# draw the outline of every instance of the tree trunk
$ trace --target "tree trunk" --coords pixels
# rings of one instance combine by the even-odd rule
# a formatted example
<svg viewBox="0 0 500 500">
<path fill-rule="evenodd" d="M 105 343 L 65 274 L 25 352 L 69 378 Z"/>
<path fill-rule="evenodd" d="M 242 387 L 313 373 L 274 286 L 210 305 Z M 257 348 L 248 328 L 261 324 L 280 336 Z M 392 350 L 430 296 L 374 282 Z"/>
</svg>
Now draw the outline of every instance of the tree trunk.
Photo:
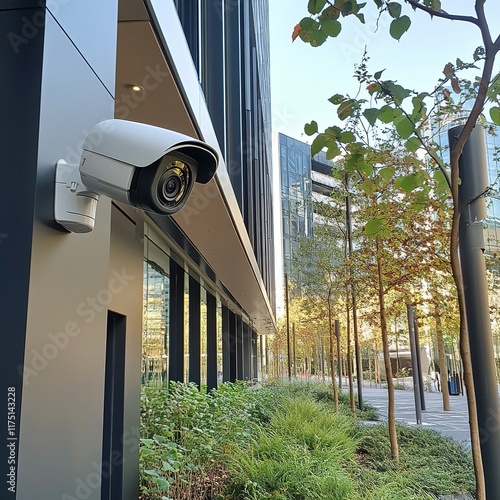
<svg viewBox="0 0 500 500">
<path fill-rule="evenodd" d="M 378 346 L 376 342 L 374 344 L 374 350 L 375 354 L 374 354 L 375 374 L 375 385 L 377 388 L 377 384 L 381 386 L 380 367 L 378 354 Z"/>
<path fill-rule="evenodd" d="M 388 427 L 390 442 L 391 454 L 393 459 L 398 463 L 399 457 L 399 450 L 397 438 L 395 414 L 395 401 L 393 377 L 390 356 L 388 340 L 387 321 L 385 303 L 385 293 L 383 283 L 383 272 L 378 238 L 376 238 L 376 253 L 378 277 L 378 291 L 380 314 L 382 343 L 384 358 L 384 362 L 387 381 L 388 395 Z"/>
<path fill-rule="evenodd" d="M 336 341 L 334 334 L 332 322 L 332 315 L 330 297 L 330 293 L 329 291 L 328 304 L 329 327 L 330 345 L 330 354 L 331 374 L 334 402 L 335 408 L 335 412 L 338 412 L 338 404 L 339 406 L 338 397 L 338 391 L 335 376 L 335 366 L 334 345 Z"/>
<path fill-rule="evenodd" d="M 350 320 L 350 305 L 349 290 L 347 282 L 346 285 L 346 325 L 347 334 L 346 338 L 347 344 L 347 352 L 346 361 L 348 377 L 349 385 L 350 404 L 351 412 L 355 415 L 355 404 L 353 384 L 352 370 L 351 355 L 352 357 L 351 348 L 351 343 Z"/>
<path fill-rule="evenodd" d="M 448 383 L 447 384 L 448 379 L 447 366 L 446 362 L 443 335 L 441 327 L 441 317 L 437 306 L 435 306 L 434 317 L 435 315 L 436 329 L 436 335 L 438 347 L 438 354 L 440 370 L 440 381 L 444 411 L 450 411 L 450 403 Z"/>
</svg>

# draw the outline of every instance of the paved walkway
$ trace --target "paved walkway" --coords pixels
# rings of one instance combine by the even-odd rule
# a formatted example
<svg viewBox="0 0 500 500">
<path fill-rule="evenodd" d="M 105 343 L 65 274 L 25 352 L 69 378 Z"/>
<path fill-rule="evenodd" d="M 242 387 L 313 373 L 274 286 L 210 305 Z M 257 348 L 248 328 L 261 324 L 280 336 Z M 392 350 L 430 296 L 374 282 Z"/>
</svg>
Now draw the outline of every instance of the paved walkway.
<svg viewBox="0 0 500 500">
<path fill-rule="evenodd" d="M 442 394 L 437 392 L 424 392 L 425 398 L 426 410 L 422 412 L 422 426 L 426 428 L 433 429 L 443 434 L 451 437 L 464 444 L 466 447 L 470 447 L 470 436 L 468 420 L 467 402 L 465 396 L 450 396 L 450 401 L 451 411 L 443 412 L 442 398 Z M 395 390 L 396 418 L 397 420 L 406 422 L 410 425 L 416 425 L 416 416 L 413 390 Z M 378 409 L 382 419 L 387 419 L 387 389 L 363 387 L 363 399 Z"/>
</svg>

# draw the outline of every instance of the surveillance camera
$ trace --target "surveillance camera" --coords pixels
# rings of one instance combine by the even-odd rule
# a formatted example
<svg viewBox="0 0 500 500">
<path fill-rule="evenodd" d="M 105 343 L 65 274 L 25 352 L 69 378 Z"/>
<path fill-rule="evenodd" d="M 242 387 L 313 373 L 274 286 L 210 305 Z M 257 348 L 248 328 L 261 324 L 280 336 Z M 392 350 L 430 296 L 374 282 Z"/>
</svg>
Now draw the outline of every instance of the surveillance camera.
<svg viewBox="0 0 500 500">
<path fill-rule="evenodd" d="M 98 195 L 101 194 L 143 210 L 165 215 L 171 215 L 179 211 L 187 201 L 195 182 L 205 184 L 213 178 L 218 162 L 218 156 L 215 150 L 203 142 L 173 131 L 149 125 L 112 118 L 95 125 L 85 140 L 79 166 L 70 166 L 60 159 L 56 172 L 56 192 L 55 219 L 68 230 L 74 232 L 87 232 L 93 229 Z"/>
</svg>

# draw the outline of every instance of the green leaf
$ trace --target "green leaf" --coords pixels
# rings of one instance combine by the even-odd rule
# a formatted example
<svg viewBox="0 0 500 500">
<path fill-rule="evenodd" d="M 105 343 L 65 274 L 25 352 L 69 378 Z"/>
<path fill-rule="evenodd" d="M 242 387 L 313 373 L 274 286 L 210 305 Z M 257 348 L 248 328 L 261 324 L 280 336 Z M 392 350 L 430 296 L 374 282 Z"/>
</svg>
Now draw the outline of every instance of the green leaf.
<svg viewBox="0 0 500 500">
<path fill-rule="evenodd" d="M 170 484 L 166 479 L 158 477 L 159 478 L 154 478 L 153 481 L 155 483 L 159 486 L 161 492 L 162 491 L 166 491 L 169 489 L 170 485 Z"/>
<path fill-rule="evenodd" d="M 327 139 L 327 141 L 332 140 L 335 142 L 337 141 L 339 137 L 342 132 L 341 128 L 337 126 L 331 126 L 333 127 L 328 127 L 324 132 Z"/>
<path fill-rule="evenodd" d="M 413 109 L 412 114 L 412 118 L 414 121 L 418 120 L 422 117 L 426 110 L 425 106 L 422 99 L 419 97 L 413 97 L 412 99 Z"/>
<path fill-rule="evenodd" d="M 319 25 L 318 24 L 317 21 L 316 21 L 310 17 L 305 17 L 300 21 L 299 25 L 301 26 L 301 30 L 309 30 L 315 26 Z"/>
<path fill-rule="evenodd" d="M 381 169 L 379 173 L 382 178 L 386 181 L 387 181 L 391 180 L 394 175 L 395 172 L 393 168 L 389 167 L 385 167 Z"/>
<path fill-rule="evenodd" d="M 406 193 L 410 193 L 419 186 L 418 180 L 416 174 L 410 174 L 401 178 L 399 187 L 405 191 Z"/>
<path fill-rule="evenodd" d="M 162 461 L 163 470 L 167 472 L 173 472 L 176 470 L 170 463 L 166 461 Z"/>
<path fill-rule="evenodd" d="M 378 119 L 384 123 L 389 123 L 393 121 L 394 117 L 394 108 L 388 105 L 384 105 L 380 110 L 378 115 Z"/>
<path fill-rule="evenodd" d="M 377 108 L 368 108 L 363 111 L 363 115 L 372 127 L 375 123 L 377 119 L 379 113 L 379 109 Z"/>
<path fill-rule="evenodd" d="M 335 105 L 339 105 L 341 103 L 345 100 L 345 97 L 341 94 L 335 94 L 335 95 L 329 98 L 328 101 Z"/>
<path fill-rule="evenodd" d="M 421 146 L 421 144 L 420 140 L 416 137 L 410 137 L 406 143 L 405 142 L 405 147 L 408 151 L 413 153 L 417 151 Z"/>
<path fill-rule="evenodd" d="M 366 235 L 371 236 L 375 235 L 380 232 L 381 228 L 382 230 L 383 223 L 382 219 L 375 218 L 369 221 L 368 221 L 364 228 L 364 231 Z"/>
<path fill-rule="evenodd" d="M 326 147 L 327 145 L 326 159 L 328 160 L 332 160 L 338 156 L 339 156 L 340 152 L 340 150 L 338 146 L 335 142 L 331 143 L 327 142 Z"/>
<path fill-rule="evenodd" d="M 414 124 L 405 116 L 403 116 L 395 122 L 396 130 L 399 135 L 404 139 L 406 139 L 410 137 L 414 131 Z"/>
<path fill-rule="evenodd" d="M 308 11 L 312 14 L 319 14 L 323 9 L 326 3 L 326 0 L 309 0 L 308 5 Z"/>
<path fill-rule="evenodd" d="M 383 4 L 382 0 L 374 0 L 374 2 L 379 9 L 381 8 Z"/>
<path fill-rule="evenodd" d="M 367 176 L 371 176 L 373 173 L 373 166 L 371 163 L 367 163 L 363 161 L 364 162 L 360 162 L 358 166 L 361 171 L 364 172 Z"/>
<path fill-rule="evenodd" d="M 371 196 L 375 191 L 377 186 L 376 185 L 374 181 L 370 179 L 366 179 L 358 186 L 369 196 Z"/>
<path fill-rule="evenodd" d="M 318 37 L 324 37 L 323 41 L 327 40 L 326 39 L 326 35 L 324 34 L 321 35 L 319 31 L 319 23 L 315 20 L 309 17 L 305 17 L 299 22 L 300 27 L 299 36 L 301 40 L 314 46 L 318 46 Z"/>
<path fill-rule="evenodd" d="M 400 4 L 396 2 L 389 2 L 387 5 L 388 11 L 391 16 L 395 19 L 400 18 L 402 9 L 401 4 Z"/>
<path fill-rule="evenodd" d="M 409 96 L 411 92 L 407 89 L 398 84 L 397 84 L 392 81 L 388 80 L 383 82 L 383 86 L 390 94 L 393 98 L 395 103 L 399 105 L 402 103 L 405 98 Z"/>
<path fill-rule="evenodd" d="M 314 156 L 322 150 L 325 145 L 325 135 L 323 134 L 318 134 L 311 145 L 311 156 Z"/>
<path fill-rule="evenodd" d="M 437 184 L 437 189 L 438 193 L 443 193 L 447 191 L 448 191 L 448 184 L 446 180 L 445 176 L 442 171 L 439 169 L 435 171 L 433 176 L 438 185 Z"/>
<path fill-rule="evenodd" d="M 140 439 L 140 442 L 146 446 L 148 448 L 152 446 L 154 442 L 152 439 Z"/>
<path fill-rule="evenodd" d="M 328 20 L 335 20 L 339 18 L 340 14 L 340 13 L 339 9 L 333 6 L 329 6 L 322 12 L 319 19 L 321 23 L 323 23 Z"/>
<path fill-rule="evenodd" d="M 337 110 L 337 114 L 339 118 L 339 119 L 344 120 L 350 116 L 351 116 L 354 110 L 354 103 L 355 101 L 351 99 L 345 101 L 340 104 Z"/>
<path fill-rule="evenodd" d="M 408 16 L 404 15 L 392 21 L 390 27 L 390 34 L 394 39 L 399 40 L 404 33 L 408 30 L 411 25 L 411 21 Z"/>
<path fill-rule="evenodd" d="M 317 122 L 313 120 L 311 123 L 305 124 L 304 129 L 305 134 L 309 136 L 313 135 L 318 132 L 318 126 Z"/>
<path fill-rule="evenodd" d="M 311 35 L 310 42 L 311 46 L 316 47 L 320 46 L 327 40 L 328 36 L 328 35 L 325 31 L 320 28 L 317 30 L 313 30 L 311 31 Z"/>
<path fill-rule="evenodd" d="M 328 19 L 330 20 L 323 21 L 321 25 L 321 30 L 327 35 L 331 37 L 337 37 L 340 33 L 342 29 L 342 25 L 339 21 L 332 19 Z"/>
<path fill-rule="evenodd" d="M 500 107 L 492 107 L 489 112 L 490 112 L 490 116 L 492 121 L 497 125 L 500 125 Z"/>
<path fill-rule="evenodd" d="M 378 71 L 374 74 L 374 79 L 377 80 L 379 80 L 382 74 L 385 70 L 386 69 Z"/>
<path fill-rule="evenodd" d="M 355 136 L 353 132 L 349 131 L 345 131 L 340 134 L 339 141 L 343 143 L 350 143 L 355 141 Z"/>
</svg>

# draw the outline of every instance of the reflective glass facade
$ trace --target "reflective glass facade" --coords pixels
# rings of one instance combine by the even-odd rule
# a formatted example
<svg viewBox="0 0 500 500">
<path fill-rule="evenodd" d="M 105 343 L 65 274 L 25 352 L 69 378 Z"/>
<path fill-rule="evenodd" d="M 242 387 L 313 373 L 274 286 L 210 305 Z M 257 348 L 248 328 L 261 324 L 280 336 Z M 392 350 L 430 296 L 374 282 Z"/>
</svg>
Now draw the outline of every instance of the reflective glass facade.
<svg viewBox="0 0 500 500">
<path fill-rule="evenodd" d="M 326 154 L 322 152 L 311 158 L 309 145 L 280 133 L 278 136 L 279 160 L 281 179 L 281 198 L 282 212 L 284 272 L 297 279 L 292 263 L 294 253 L 298 248 L 300 238 L 313 236 L 314 225 L 324 223 L 314 212 L 314 202 L 327 202 L 335 184 L 330 174 L 333 167 L 333 162 L 326 159 Z"/>
<path fill-rule="evenodd" d="M 204 94 L 230 179 L 271 304 L 275 305 L 274 262 L 274 241 L 272 219 L 270 86 L 268 0 L 240 2 L 180 0 L 175 3 Z M 170 380 L 191 381 L 213 387 L 218 381 L 257 378 L 259 340 L 250 320 L 205 263 L 194 264 L 177 250 L 172 250 L 172 241 L 145 238 L 143 342 L 142 383 L 148 385 L 162 386 Z M 175 242 L 185 249 L 186 243 L 179 234 Z M 300 229 L 310 228 L 303 215 Z"/>
<path fill-rule="evenodd" d="M 499 252 L 500 244 L 500 198 L 497 193 L 498 191 L 498 183 L 500 179 L 500 163 L 498 157 L 498 149 L 500 146 L 500 139 L 498 135 L 500 131 L 500 127 L 492 123 L 484 123 L 479 126 L 484 127 L 484 134 L 486 150 L 486 156 L 489 184 L 493 189 L 492 193 L 486 198 L 487 202 L 487 215 L 484 221 L 486 253 L 492 255 Z M 435 140 L 441 148 L 441 154 L 444 162 L 449 163 L 450 159 L 448 145 L 448 130 L 453 127 L 464 124 L 468 114 L 467 110 L 468 102 L 464 106 L 465 111 L 459 114 L 454 115 L 450 113 L 435 121 L 432 125 L 435 135 Z"/>
<path fill-rule="evenodd" d="M 268 0 L 249 1 L 233 1 L 215 0 L 208 2 L 199 2 L 195 0 L 177 0 L 176 4 L 205 95 L 208 107 L 226 163 L 231 182 L 271 303 L 275 305 L 274 260 L 274 237 L 272 211 L 272 186 L 271 121 Z"/>
</svg>

